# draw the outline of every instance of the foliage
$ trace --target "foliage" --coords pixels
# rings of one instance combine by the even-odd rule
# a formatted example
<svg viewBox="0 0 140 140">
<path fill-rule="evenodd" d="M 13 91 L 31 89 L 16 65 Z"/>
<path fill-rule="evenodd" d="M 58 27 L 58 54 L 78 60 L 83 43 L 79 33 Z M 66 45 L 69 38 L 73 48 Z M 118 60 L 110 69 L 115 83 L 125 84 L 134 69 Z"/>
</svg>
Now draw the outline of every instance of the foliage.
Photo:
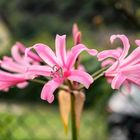
<svg viewBox="0 0 140 140">
<path fill-rule="evenodd" d="M 69 132 L 67 136 L 66 136 L 63 130 L 61 119 L 59 115 L 58 108 L 46 107 L 46 105 L 38 105 L 34 104 L 34 106 L 31 106 L 31 104 L 26 105 L 22 104 L 13 104 L 9 103 L 10 106 L 7 106 L 7 108 L 5 108 L 5 112 L 8 108 L 9 112 L 8 113 L 4 112 L 0 113 L 1 118 L 0 123 L 0 139 L 5 140 L 14 140 L 29 139 L 44 140 L 42 139 L 49 140 L 64 140 L 66 139 L 70 140 L 71 136 Z M 105 115 L 101 115 L 97 113 L 96 114 L 96 110 L 90 110 L 92 109 L 88 110 L 84 110 L 82 118 L 82 120 L 80 132 L 80 140 L 90 140 L 94 138 L 96 138 L 96 140 L 107 140 L 107 136 L 106 125 Z M 15 110 L 13 106 L 15 106 Z M 69 124 L 69 128 L 70 130 L 70 126 Z"/>
</svg>

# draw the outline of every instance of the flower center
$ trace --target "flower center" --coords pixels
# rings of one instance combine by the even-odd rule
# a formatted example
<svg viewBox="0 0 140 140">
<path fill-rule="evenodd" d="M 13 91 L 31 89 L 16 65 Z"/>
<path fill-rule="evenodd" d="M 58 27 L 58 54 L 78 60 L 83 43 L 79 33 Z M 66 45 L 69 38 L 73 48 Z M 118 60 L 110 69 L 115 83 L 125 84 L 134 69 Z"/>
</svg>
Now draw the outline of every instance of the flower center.
<svg viewBox="0 0 140 140">
<path fill-rule="evenodd" d="M 52 68 L 51 75 L 52 78 L 63 78 L 63 72 L 62 68 L 57 66 L 58 65 L 54 65 Z"/>
</svg>

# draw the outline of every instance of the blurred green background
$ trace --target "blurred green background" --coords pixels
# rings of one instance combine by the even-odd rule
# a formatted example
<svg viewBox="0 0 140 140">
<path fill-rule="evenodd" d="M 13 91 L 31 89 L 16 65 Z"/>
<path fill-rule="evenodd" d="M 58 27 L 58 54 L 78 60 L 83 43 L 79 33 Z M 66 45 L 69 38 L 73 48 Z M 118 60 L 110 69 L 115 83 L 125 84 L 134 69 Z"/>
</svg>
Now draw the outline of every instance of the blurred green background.
<svg viewBox="0 0 140 140">
<path fill-rule="evenodd" d="M 120 0 L 56 0 L 14 0 L 10 1 L 6 0 L 0 0 L 0 53 L 1 59 L 4 54 L 10 54 L 11 47 L 17 40 L 23 43 L 28 47 L 40 42 L 44 43 L 54 48 L 54 40 L 56 34 L 67 34 L 67 48 L 72 47 L 73 43 L 71 32 L 73 23 L 77 23 L 82 33 L 82 43 L 86 44 L 88 48 L 94 48 L 100 51 L 109 48 L 114 47 L 110 44 L 109 39 L 110 35 L 119 33 L 128 35 L 130 42 L 134 44 L 134 39 L 139 38 L 140 36 L 139 32 L 140 28 L 140 0 L 126 0 L 128 1 Z M 5 140 L 5 139 L 10 140 L 32 139 L 57 140 L 61 140 L 66 139 L 58 112 L 58 103 L 56 99 L 52 105 L 48 105 L 48 103 L 40 99 L 40 93 L 42 85 L 31 83 L 28 87 L 22 90 L 15 88 L 10 89 L 9 93 L 0 92 L 0 115 L 1 119 L 0 124 L 0 139 Z M 80 133 L 81 137 L 81 140 L 90 140 L 95 138 L 97 140 L 108 140 L 107 125 L 107 102 L 113 91 L 107 83 L 105 79 L 101 78 L 91 85 L 91 86 L 86 94 L 85 108 L 83 114 Z M 85 53 L 83 53 L 81 62 L 86 66 L 88 72 L 92 73 L 101 67 L 96 58 L 92 58 Z M 70 138 L 69 134 L 67 139 Z"/>
</svg>

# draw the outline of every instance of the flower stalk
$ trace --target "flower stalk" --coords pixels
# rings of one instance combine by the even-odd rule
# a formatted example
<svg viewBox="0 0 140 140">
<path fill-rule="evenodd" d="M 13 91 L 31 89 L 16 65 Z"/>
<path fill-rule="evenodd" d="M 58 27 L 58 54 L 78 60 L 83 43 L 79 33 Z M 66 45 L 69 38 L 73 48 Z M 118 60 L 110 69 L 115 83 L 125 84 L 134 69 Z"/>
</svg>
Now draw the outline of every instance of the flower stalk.
<svg viewBox="0 0 140 140">
<path fill-rule="evenodd" d="M 71 124 L 72 136 L 72 140 L 78 140 L 77 130 L 76 126 L 76 122 L 75 109 L 75 97 L 73 93 L 71 91 Z"/>
</svg>

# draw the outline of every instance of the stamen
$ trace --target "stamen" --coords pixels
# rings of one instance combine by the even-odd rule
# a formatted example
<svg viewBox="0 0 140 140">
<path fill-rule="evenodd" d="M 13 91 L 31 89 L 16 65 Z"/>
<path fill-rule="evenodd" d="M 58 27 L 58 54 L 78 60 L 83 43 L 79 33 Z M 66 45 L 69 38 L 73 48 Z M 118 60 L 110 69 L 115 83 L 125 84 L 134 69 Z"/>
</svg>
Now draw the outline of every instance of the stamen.
<svg viewBox="0 0 140 140">
<path fill-rule="evenodd" d="M 58 65 L 54 65 L 52 68 L 51 75 L 49 75 L 53 78 L 62 78 L 63 76 L 63 72 L 62 68 L 57 66 Z"/>
</svg>

